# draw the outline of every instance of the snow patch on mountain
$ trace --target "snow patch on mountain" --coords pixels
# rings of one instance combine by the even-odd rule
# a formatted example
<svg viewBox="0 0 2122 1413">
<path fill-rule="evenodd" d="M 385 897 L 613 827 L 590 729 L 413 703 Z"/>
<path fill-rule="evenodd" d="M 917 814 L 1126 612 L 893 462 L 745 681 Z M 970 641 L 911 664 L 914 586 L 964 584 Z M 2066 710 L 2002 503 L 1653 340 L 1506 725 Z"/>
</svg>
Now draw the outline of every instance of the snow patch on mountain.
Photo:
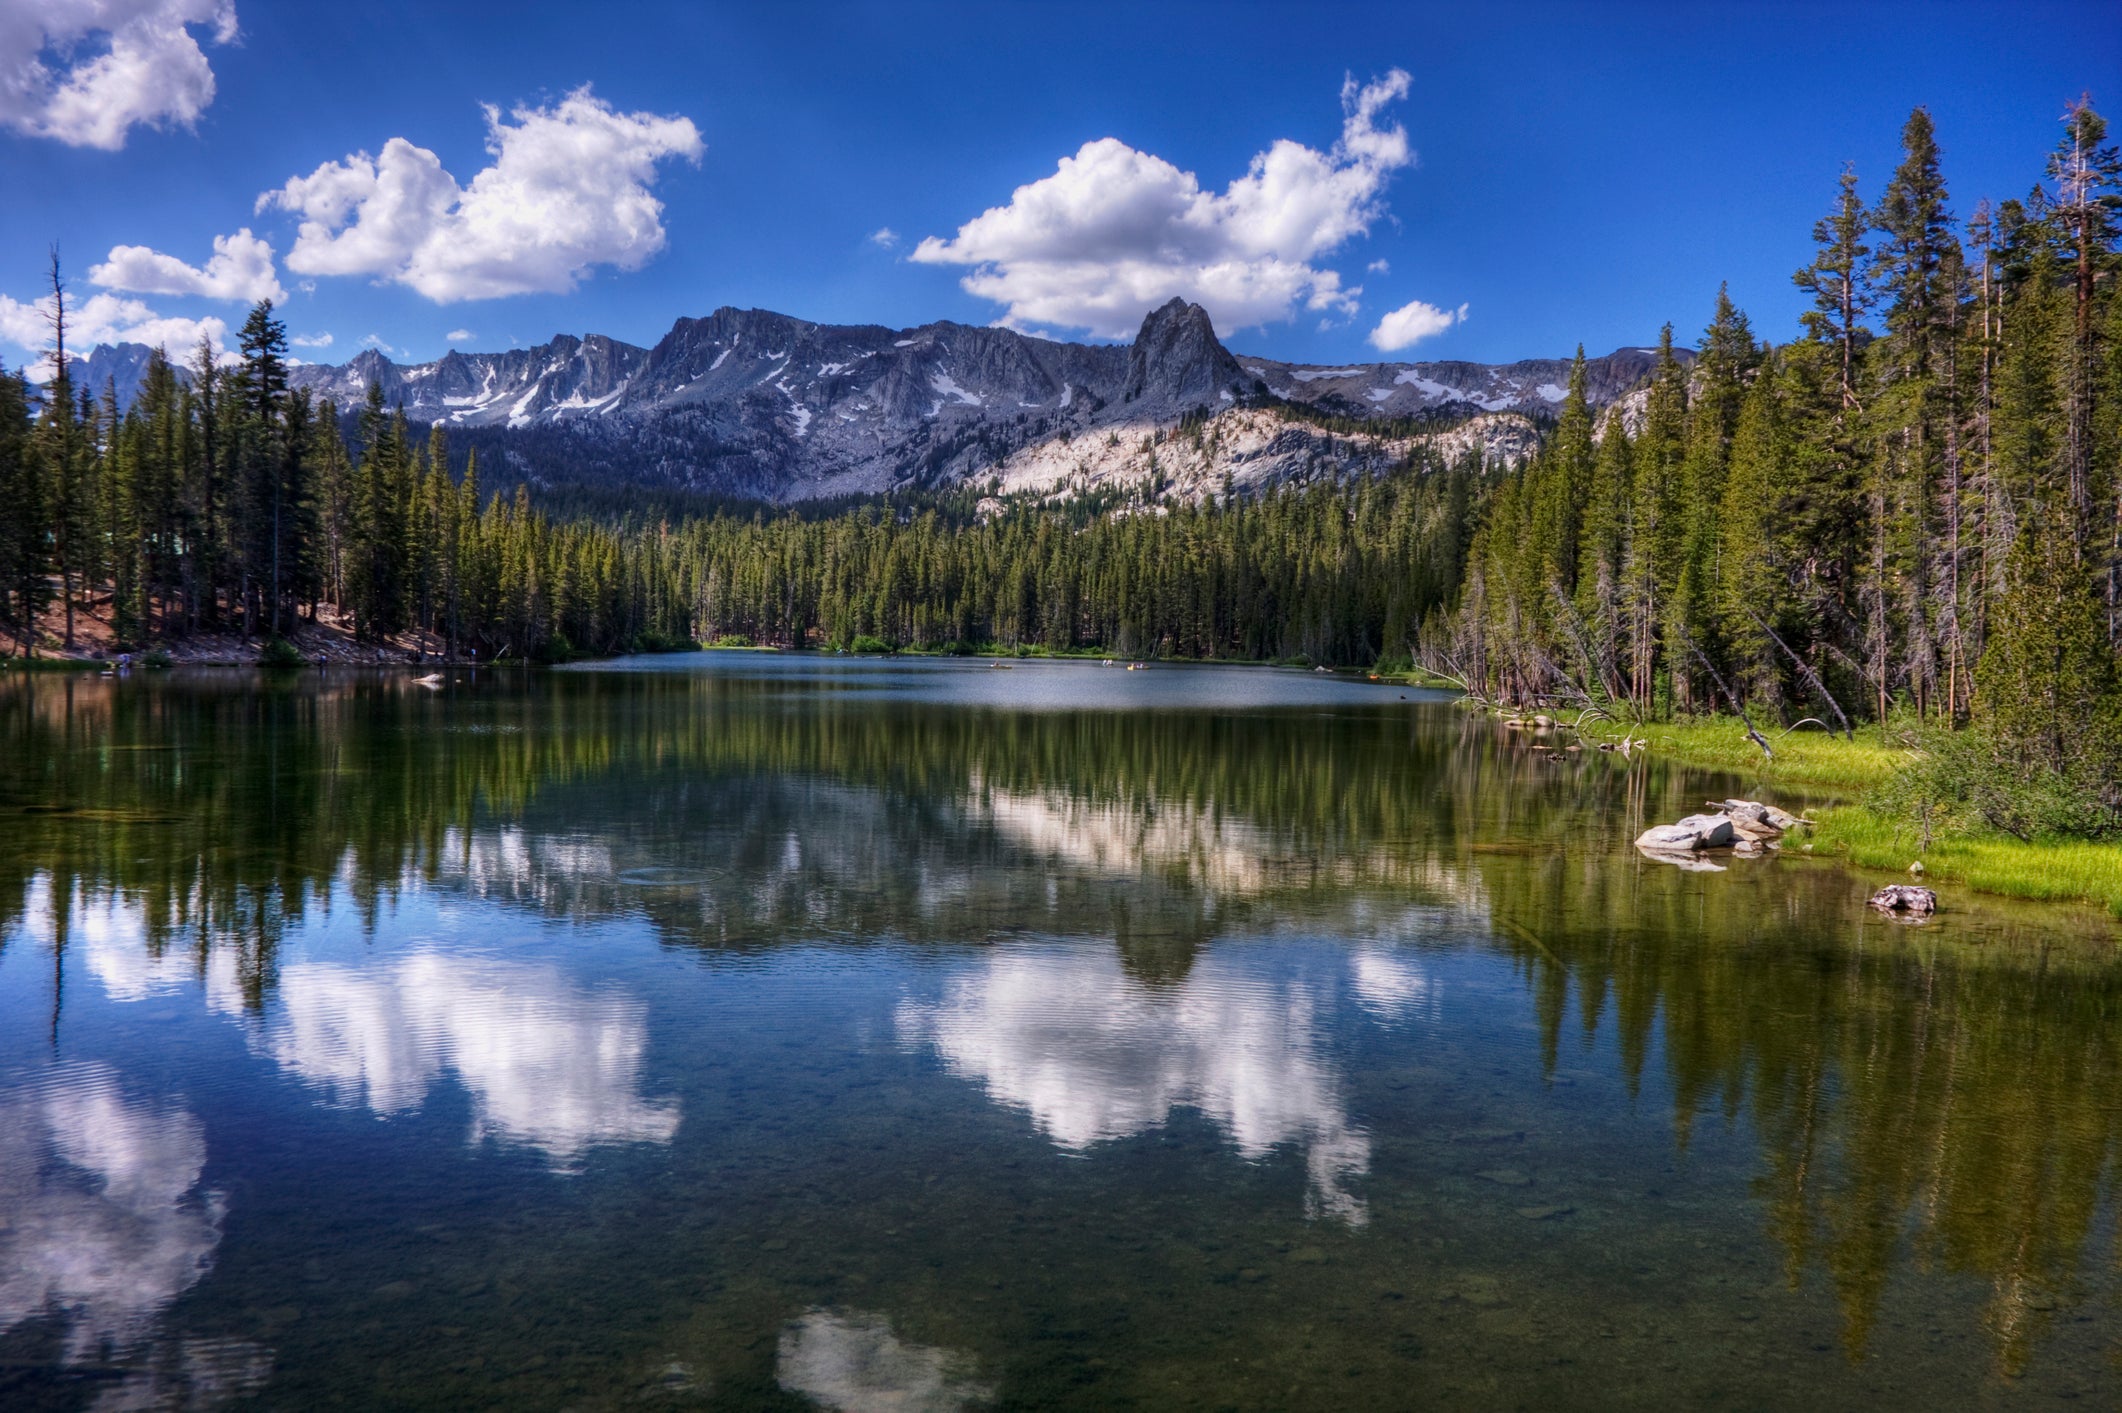
<svg viewBox="0 0 2122 1413">
<path fill-rule="evenodd" d="M 948 373 L 939 372 L 931 376 L 930 382 L 933 389 L 948 399 L 952 399 L 963 405 L 974 407 L 984 406 L 983 400 L 980 396 L 961 387 Z"/>
</svg>

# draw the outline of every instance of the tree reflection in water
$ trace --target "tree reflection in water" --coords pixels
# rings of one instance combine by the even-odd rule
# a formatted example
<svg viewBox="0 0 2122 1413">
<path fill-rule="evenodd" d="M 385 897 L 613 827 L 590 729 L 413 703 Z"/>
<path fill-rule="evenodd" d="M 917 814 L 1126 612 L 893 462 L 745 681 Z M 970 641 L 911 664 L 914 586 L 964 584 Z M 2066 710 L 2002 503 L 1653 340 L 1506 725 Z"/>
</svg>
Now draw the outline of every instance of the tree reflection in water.
<svg viewBox="0 0 2122 1413">
<path fill-rule="evenodd" d="M 647 917 L 673 947 L 758 950 L 792 940 L 955 942 L 1104 932 L 1117 952 L 1061 1026 L 1138 1026 L 1158 1079 L 1050 1100 L 1011 1054 L 1032 1023 L 968 992 L 904 1014 L 905 1029 L 1068 1146 L 1136 1129 L 1179 1102 L 1216 1114 L 1245 1150 L 1302 1135 L 1317 1157 L 1315 1196 L 1354 1205 L 1342 1183 L 1368 1163 L 1325 1066 L 1267 1075 L 1258 1092 L 1185 1057 L 1190 982 L 1216 938 L 1274 930 L 1367 939 L 1409 934 L 1501 948 L 1520 968 L 1551 1070 L 1570 1037 L 1611 1030 L 1632 1089 L 1661 1069 L 1681 1147 L 1706 1112 L 1745 1122 L 1760 1143 L 1759 1210 L 1795 1281 L 1818 1269 L 1839 1293 L 1848 1353 L 1861 1359 L 1885 1289 L 1899 1269 L 1942 1269 L 1983 1279 L 1998 1366 L 2023 1369 L 2050 1323 L 2086 1299 L 2086 1264 L 2114 1260 L 2111 1210 L 2122 1109 L 2122 978 L 2109 927 L 2068 912 L 1967 903 L 1932 929 L 1889 929 L 1859 906 L 1864 884 L 1834 868 L 1786 858 L 1701 876 L 1656 869 L 1619 846 L 1646 818 L 1689 806 L 1728 782 L 1589 754 L 1562 766 L 1445 708 L 1025 713 L 803 691 L 786 677 L 636 673 L 487 679 L 435 695 L 385 677 L 96 682 L 15 678 L 0 684 L 0 751 L 23 766 L 0 778 L 0 918 L 7 946 L 82 952 L 105 987 L 144 994 L 174 974 L 204 977 L 217 1006 L 252 1010 L 283 984 L 276 949 L 293 921 L 347 907 L 369 922 L 405 887 L 456 889 L 563 918 Z M 1358 947 L 1348 994 L 1378 1015 L 1402 1016 L 1432 1004 L 1419 967 Z M 357 1083 L 283 1037 L 290 1064 L 335 1088 Z M 574 1139 L 529 1135 L 564 1163 Z M 513 1110 L 497 1099 L 481 1121 L 508 1130 Z M 629 1121 L 646 1129 L 666 1121 L 651 1104 Z"/>
</svg>

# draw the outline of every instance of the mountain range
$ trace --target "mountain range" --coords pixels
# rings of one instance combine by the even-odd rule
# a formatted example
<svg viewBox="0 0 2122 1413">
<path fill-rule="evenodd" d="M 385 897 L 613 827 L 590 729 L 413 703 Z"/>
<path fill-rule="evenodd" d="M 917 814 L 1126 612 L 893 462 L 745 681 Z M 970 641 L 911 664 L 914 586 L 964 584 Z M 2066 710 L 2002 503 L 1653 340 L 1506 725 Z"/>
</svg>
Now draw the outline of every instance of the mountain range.
<svg viewBox="0 0 2122 1413">
<path fill-rule="evenodd" d="M 1076 490 L 1154 479 L 1161 494 L 1197 494 L 1228 481 L 1242 489 L 1385 468 L 1417 449 L 1515 462 L 1537 444 L 1540 425 L 1564 400 L 1568 360 L 1298 365 L 1229 352 L 1202 308 L 1176 299 L 1147 315 L 1131 345 L 1085 345 L 942 321 L 911 329 L 819 324 L 768 311 L 723 308 L 703 319 L 683 318 L 651 349 L 595 334 L 497 353 L 452 352 L 430 363 L 400 364 L 371 349 L 342 365 L 298 364 L 290 379 L 347 412 L 362 405 L 372 383 L 413 422 L 438 424 L 532 484 L 641 485 L 784 503 L 992 479 L 1007 491 Z M 1618 401 L 1648 377 L 1655 351 L 1630 347 L 1587 362 L 1587 395 L 1595 408 Z M 76 366 L 87 387 L 137 387 L 148 350 L 100 345 Z"/>
</svg>

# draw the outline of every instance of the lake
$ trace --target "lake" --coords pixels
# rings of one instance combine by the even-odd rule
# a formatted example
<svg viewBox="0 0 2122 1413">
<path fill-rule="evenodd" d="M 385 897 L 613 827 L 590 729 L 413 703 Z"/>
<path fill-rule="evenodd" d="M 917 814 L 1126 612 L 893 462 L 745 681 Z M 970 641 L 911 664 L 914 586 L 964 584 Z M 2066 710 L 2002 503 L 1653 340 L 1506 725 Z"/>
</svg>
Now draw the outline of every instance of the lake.
<svg viewBox="0 0 2122 1413">
<path fill-rule="evenodd" d="M 453 669 L 439 688 L 352 670 L 0 678 L 0 1405 L 10 1409 L 267 1408 L 1924 1408 L 2122 1403 L 2122 1263 L 2115 1196 L 2122 1141 L 2122 971 L 2115 924 L 2084 910 L 2005 905 L 1946 886 L 1935 922 L 1902 926 L 1863 906 L 1879 881 L 1797 851 L 1689 872 L 1635 854 L 1634 834 L 1749 782 L 1589 751 L 1562 758 L 1431 693 L 1274 669 L 823 658 L 712 652 L 534 674 Z"/>
</svg>

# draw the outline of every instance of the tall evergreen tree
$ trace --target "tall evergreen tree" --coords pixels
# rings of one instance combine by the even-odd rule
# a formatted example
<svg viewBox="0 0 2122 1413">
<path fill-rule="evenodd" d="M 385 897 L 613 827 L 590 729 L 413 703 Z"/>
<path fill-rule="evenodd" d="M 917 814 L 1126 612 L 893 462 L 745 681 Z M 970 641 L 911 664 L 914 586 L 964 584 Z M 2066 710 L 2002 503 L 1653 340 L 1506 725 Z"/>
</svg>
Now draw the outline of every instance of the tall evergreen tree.
<svg viewBox="0 0 2122 1413">
<path fill-rule="evenodd" d="M 1814 261 L 1794 274 L 1793 283 L 1813 296 L 1813 306 L 1800 317 L 1809 336 L 1834 346 L 1839 356 L 1841 405 L 1848 411 L 1858 410 L 1858 356 L 1869 333 L 1864 321 L 1872 299 L 1865 282 L 1866 263 L 1871 253 L 1868 239 L 1873 221 L 1860 196 L 1854 165 L 1846 165 L 1841 175 L 1834 209 L 1814 225 L 1813 238 L 1818 248 Z"/>
<path fill-rule="evenodd" d="M 37 646 L 36 626 L 48 600 L 48 525 L 42 459 L 35 441 L 29 388 L 25 377 L 0 369 L 0 502 L 8 512 L 0 517 L 0 618 L 20 653 L 33 656 Z"/>
</svg>

